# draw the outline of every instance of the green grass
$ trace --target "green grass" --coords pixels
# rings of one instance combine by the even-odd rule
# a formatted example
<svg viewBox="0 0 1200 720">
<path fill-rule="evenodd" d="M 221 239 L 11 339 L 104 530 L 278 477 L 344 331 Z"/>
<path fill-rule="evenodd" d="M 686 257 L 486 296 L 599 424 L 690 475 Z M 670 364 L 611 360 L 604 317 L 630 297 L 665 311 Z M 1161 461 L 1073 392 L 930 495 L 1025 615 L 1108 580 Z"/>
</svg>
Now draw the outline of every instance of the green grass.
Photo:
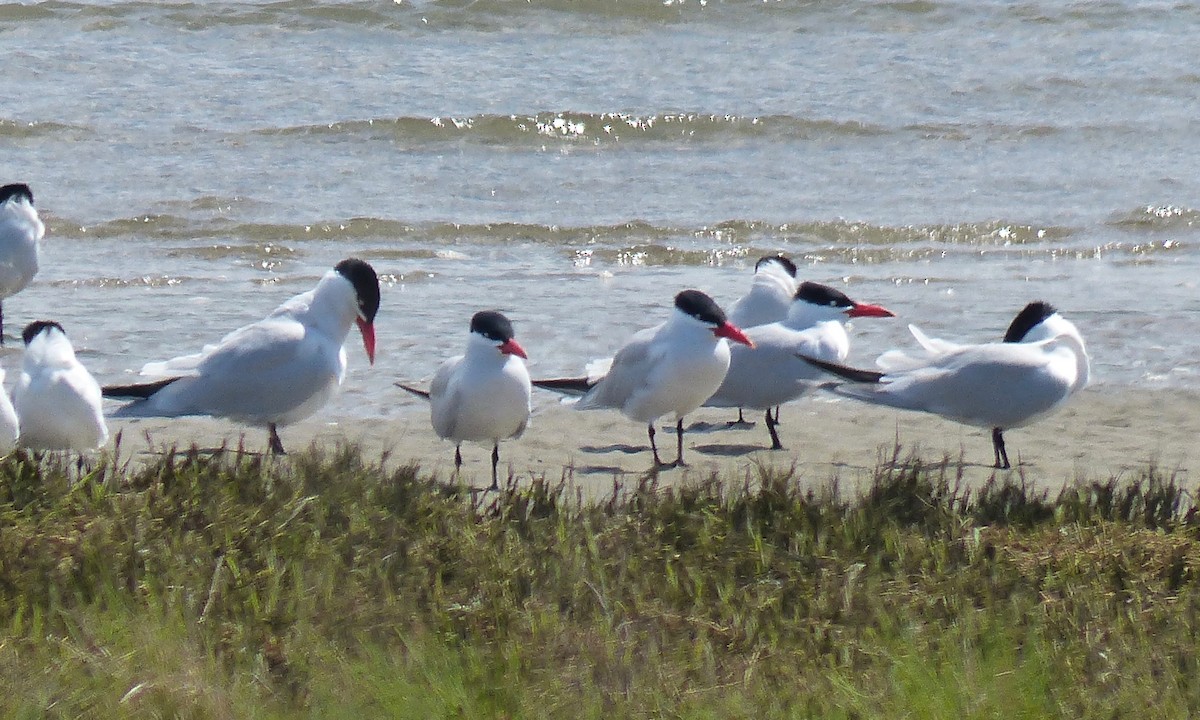
<svg viewBox="0 0 1200 720">
<path fill-rule="evenodd" d="M 1155 467 L 1133 477 L 1070 487 L 1052 496 L 1017 481 L 965 491 L 955 465 L 897 457 L 881 465 L 870 488 L 858 498 L 844 498 L 835 485 L 804 493 L 790 475 L 764 470 L 742 479 L 708 478 L 679 489 L 633 480 L 603 502 L 583 504 L 568 483 L 554 478 L 481 496 L 408 467 L 367 460 L 352 446 L 275 461 L 233 451 L 215 456 L 191 452 L 134 467 L 106 457 L 79 472 L 74 463 L 14 454 L 0 465 L 0 717 L 365 718 L 1043 718 L 1184 717 L 1200 713 L 1200 529 L 1193 497 Z"/>
</svg>

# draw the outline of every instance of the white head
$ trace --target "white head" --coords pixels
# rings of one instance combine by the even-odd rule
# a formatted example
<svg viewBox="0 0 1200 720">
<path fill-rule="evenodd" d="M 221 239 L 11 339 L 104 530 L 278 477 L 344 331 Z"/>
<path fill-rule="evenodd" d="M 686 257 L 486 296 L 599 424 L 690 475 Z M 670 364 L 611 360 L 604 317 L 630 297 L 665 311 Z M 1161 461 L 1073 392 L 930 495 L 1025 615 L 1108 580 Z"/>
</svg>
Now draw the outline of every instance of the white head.
<svg viewBox="0 0 1200 720">
<path fill-rule="evenodd" d="M 757 261 L 755 267 L 755 275 L 773 276 L 786 279 L 794 287 L 797 271 L 797 267 L 791 259 L 781 254 L 764 256 Z"/>
<path fill-rule="evenodd" d="M 360 331 L 369 360 L 373 365 L 375 353 L 375 336 L 373 322 L 380 306 L 380 289 L 377 274 L 371 265 L 357 258 L 350 258 L 340 262 L 324 276 L 312 292 L 312 297 L 308 304 L 309 311 L 317 318 L 315 324 L 321 325 L 323 316 L 332 333 L 332 327 L 338 327 L 343 339 L 351 321 L 356 323 Z M 304 294 L 292 300 L 303 299 Z"/>
<path fill-rule="evenodd" d="M 675 299 L 675 317 L 686 323 L 710 330 L 716 340 L 724 338 L 753 347 L 753 343 L 745 335 L 741 329 L 729 322 L 723 310 L 705 293 L 695 289 L 679 292 Z"/>
<path fill-rule="evenodd" d="M 54 321 L 35 321 L 25 326 L 22 335 L 25 346 L 23 363 L 26 369 L 36 367 L 72 365 L 75 361 L 74 350 L 61 325 Z"/>
<path fill-rule="evenodd" d="M 494 352 L 496 357 L 507 359 L 506 356 L 516 356 L 523 359 L 528 357 L 525 351 L 515 339 L 513 327 L 507 317 L 496 311 L 479 311 L 472 317 L 470 325 L 470 336 L 468 352 L 477 347 L 484 352 Z"/>
<path fill-rule="evenodd" d="M 800 285 L 795 294 L 787 316 L 788 324 L 798 329 L 809 327 L 821 322 L 834 321 L 845 323 L 851 318 L 862 317 L 894 317 L 893 313 L 882 306 L 856 302 L 837 289 L 814 282 L 805 282 Z"/>
<path fill-rule="evenodd" d="M 34 205 L 33 195 L 29 185 L 22 183 L 14 183 L 0 187 L 0 208 L 18 223 L 27 242 L 35 243 L 44 237 L 45 228 Z"/>
<path fill-rule="evenodd" d="M 1063 317 L 1053 305 L 1043 301 L 1035 301 L 1028 304 L 1019 312 L 1010 325 L 1003 339 L 1004 342 L 1034 343 L 1064 335 L 1071 337 L 1077 342 L 1082 354 L 1080 361 L 1080 377 L 1076 383 L 1077 387 L 1085 387 L 1090 379 L 1090 360 L 1086 351 L 1086 346 L 1081 334 L 1073 323 Z"/>
</svg>

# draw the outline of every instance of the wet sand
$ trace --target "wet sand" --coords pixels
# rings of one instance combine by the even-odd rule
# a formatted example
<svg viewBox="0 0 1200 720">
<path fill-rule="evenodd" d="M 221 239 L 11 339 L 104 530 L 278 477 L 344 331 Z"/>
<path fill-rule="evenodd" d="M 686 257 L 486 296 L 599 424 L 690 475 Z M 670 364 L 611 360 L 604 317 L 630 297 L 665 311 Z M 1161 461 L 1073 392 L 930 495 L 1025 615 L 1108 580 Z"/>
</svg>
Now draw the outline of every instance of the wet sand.
<svg viewBox="0 0 1200 720">
<path fill-rule="evenodd" d="M 876 407 L 853 401 L 820 395 L 784 406 L 779 433 L 786 450 L 772 452 L 761 415 L 754 412 L 755 427 L 724 429 L 737 412 L 705 408 L 688 417 L 684 456 L 690 467 L 659 472 L 659 483 L 670 484 L 708 477 L 715 472 L 726 478 L 752 476 L 760 466 L 792 468 L 800 482 L 822 487 L 836 476 L 844 489 L 864 484 L 881 459 L 890 458 L 898 442 L 904 455 L 916 452 L 925 461 L 963 461 L 965 481 L 975 485 L 1002 471 L 992 469 L 993 455 L 989 431 L 955 424 L 930 415 Z M 1066 482 L 1131 478 L 1152 465 L 1176 473 L 1184 485 L 1190 485 L 1190 471 L 1200 456 L 1200 393 L 1190 391 L 1094 387 L 1081 392 L 1064 409 L 1034 425 L 1005 433 L 1012 470 L 1038 486 L 1056 490 Z M 627 482 L 645 474 L 652 466 L 645 427 L 613 411 L 577 411 L 545 392 L 535 391 L 533 420 L 524 437 L 501 444 L 501 472 L 522 480 L 540 476 L 556 480 L 567 474 L 585 495 L 596 496 L 612 491 L 614 479 Z M 293 451 L 347 441 L 360 445 L 369 459 L 387 454 L 389 463 L 417 462 L 426 471 L 445 477 L 452 474 L 454 446 L 437 438 L 430 428 L 427 405 L 400 392 L 387 417 L 331 421 L 314 418 L 280 430 L 285 447 Z M 212 448 L 244 441 L 247 450 L 266 450 L 266 430 L 246 428 L 216 418 L 110 420 L 111 432 L 123 431 L 122 456 L 148 459 L 170 446 Z M 490 446 L 463 444 L 463 480 L 483 488 L 490 483 Z M 657 441 L 663 460 L 674 460 L 676 440 L 672 422 L 662 419 Z M 328 415 L 336 416 L 341 398 L 334 398 Z"/>
</svg>

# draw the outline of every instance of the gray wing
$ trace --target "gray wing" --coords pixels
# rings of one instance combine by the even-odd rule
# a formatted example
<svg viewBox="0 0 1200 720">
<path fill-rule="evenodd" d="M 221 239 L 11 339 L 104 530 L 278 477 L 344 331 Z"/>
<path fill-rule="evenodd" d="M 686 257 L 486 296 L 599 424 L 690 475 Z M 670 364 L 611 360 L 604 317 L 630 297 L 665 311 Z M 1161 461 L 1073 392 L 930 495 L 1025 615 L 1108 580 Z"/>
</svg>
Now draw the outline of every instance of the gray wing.
<svg viewBox="0 0 1200 720">
<path fill-rule="evenodd" d="M 460 395 L 457 387 L 456 372 L 462 361 L 464 356 L 460 355 L 447 360 L 440 365 L 433 378 L 430 387 L 431 421 L 436 434 L 440 437 L 447 438 L 454 435 L 458 422 L 460 402 Z"/>
<path fill-rule="evenodd" d="M 637 332 L 616 355 L 608 372 L 576 405 L 576 409 L 620 408 L 645 385 L 646 380 L 662 355 L 663 349 L 653 342 L 662 326 L 661 325 Z"/>
</svg>

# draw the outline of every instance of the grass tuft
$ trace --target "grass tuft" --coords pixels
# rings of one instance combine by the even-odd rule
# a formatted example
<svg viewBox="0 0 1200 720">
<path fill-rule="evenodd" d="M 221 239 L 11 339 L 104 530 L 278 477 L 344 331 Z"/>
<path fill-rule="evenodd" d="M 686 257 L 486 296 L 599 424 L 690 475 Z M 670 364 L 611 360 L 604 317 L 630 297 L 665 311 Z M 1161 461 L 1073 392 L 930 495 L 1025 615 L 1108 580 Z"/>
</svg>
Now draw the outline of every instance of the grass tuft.
<svg viewBox="0 0 1200 720">
<path fill-rule="evenodd" d="M 1185 717 L 1200 711 L 1200 542 L 1195 501 L 1176 476 L 1152 467 L 1134 476 L 1067 486 L 1054 497 L 1018 474 L 968 489 L 956 461 L 927 462 L 894 449 L 859 497 L 846 497 L 836 482 L 805 488 L 792 470 L 757 469 L 741 478 L 706 477 L 664 488 L 652 476 L 615 487 L 604 502 L 585 503 L 571 475 L 507 482 L 498 492 L 482 493 L 344 444 L 276 459 L 231 448 L 166 452 L 157 461 L 134 466 L 105 455 L 92 463 L 17 452 L 0 461 L 0 690 L 8 698 L 0 717 L 534 717 L 823 718 L 954 717 Z"/>
</svg>

